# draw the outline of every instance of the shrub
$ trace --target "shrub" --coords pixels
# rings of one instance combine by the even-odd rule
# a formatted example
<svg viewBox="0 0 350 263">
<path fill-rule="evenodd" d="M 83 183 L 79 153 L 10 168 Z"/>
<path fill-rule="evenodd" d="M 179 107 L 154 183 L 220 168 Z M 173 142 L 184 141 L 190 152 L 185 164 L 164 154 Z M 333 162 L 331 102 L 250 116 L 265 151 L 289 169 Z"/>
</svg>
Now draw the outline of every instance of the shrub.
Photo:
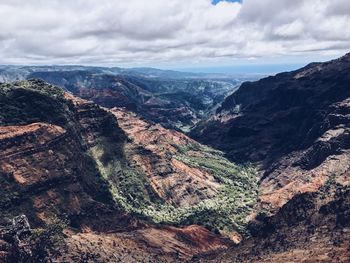
<svg viewBox="0 0 350 263">
<path fill-rule="evenodd" d="M 32 234 L 30 238 L 30 245 L 32 253 L 31 262 L 52 262 L 51 259 L 55 258 L 60 255 L 60 249 L 64 242 L 64 237 L 63 230 L 67 227 L 66 221 L 60 219 L 56 217 L 53 217 L 50 222 L 43 228 L 39 228 L 32 230 Z"/>
</svg>

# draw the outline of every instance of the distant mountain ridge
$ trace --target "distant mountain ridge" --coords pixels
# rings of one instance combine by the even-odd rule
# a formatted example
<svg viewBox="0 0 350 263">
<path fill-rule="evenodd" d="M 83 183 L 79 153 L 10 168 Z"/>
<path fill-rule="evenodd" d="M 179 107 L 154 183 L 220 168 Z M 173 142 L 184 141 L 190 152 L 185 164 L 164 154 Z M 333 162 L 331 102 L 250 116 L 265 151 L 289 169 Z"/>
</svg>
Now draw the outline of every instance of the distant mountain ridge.
<svg viewBox="0 0 350 263">
<path fill-rule="evenodd" d="M 41 79 L 58 86 L 62 87 L 78 96 L 95 102 L 105 107 L 124 107 L 139 114 L 147 119 L 161 124 L 166 127 L 179 129 L 187 131 L 200 120 L 213 113 L 222 101 L 237 88 L 242 79 L 228 78 L 224 75 L 211 74 L 187 73 L 149 68 L 136 68 L 132 69 L 96 67 L 72 66 L 0 66 L 0 82 L 10 82 L 15 80 L 34 79 Z"/>
<path fill-rule="evenodd" d="M 23 80 L 28 78 L 29 74 L 36 72 L 65 71 L 87 71 L 91 72 L 118 75 L 126 75 L 138 77 L 166 79 L 235 79 L 237 78 L 244 79 L 244 74 L 236 74 L 214 73 L 199 73 L 187 72 L 172 70 L 168 70 L 146 67 L 127 68 L 115 67 L 88 66 L 76 65 L 46 65 L 41 66 L 11 65 L 0 65 L 0 82 L 10 82 L 18 80 Z M 249 76 L 245 77 L 249 79 L 253 77 Z"/>
</svg>

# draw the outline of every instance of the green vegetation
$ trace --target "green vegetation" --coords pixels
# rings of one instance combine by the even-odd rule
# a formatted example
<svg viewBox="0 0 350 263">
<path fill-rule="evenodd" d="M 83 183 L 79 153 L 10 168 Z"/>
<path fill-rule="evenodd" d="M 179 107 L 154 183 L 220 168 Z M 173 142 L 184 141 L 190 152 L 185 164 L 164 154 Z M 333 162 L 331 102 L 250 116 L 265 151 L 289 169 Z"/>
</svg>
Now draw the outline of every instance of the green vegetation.
<svg viewBox="0 0 350 263">
<path fill-rule="evenodd" d="M 328 193 L 333 185 L 336 185 L 336 176 L 335 174 L 331 174 L 326 181 L 324 185 L 320 188 L 320 192 L 323 192 Z"/>
<path fill-rule="evenodd" d="M 12 206 L 17 200 L 21 199 L 20 187 L 18 185 L 14 184 L 14 180 L 12 176 L 9 174 L 0 171 L 0 186 L 1 184 L 0 193 L 0 210 L 2 211 Z"/>
<path fill-rule="evenodd" d="M 199 144 L 190 144 L 184 147 L 175 146 L 178 150 L 178 155 L 172 156 L 192 167 L 204 169 L 210 173 L 222 184 L 222 188 L 214 198 L 204 200 L 196 205 L 185 207 L 176 207 L 157 198 L 145 177 L 128 163 L 125 157 L 124 149 L 119 145 L 105 138 L 90 150 L 90 154 L 96 161 L 98 169 L 109 185 L 110 190 L 118 206 L 129 213 L 132 213 L 142 218 L 161 224 L 183 225 L 196 224 L 203 225 L 209 229 L 223 233 L 227 233 L 234 230 L 244 233 L 246 218 L 252 210 L 257 198 L 257 171 L 251 166 L 239 166 L 232 163 L 223 157 L 222 152 L 213 149 Z M 195 151 L 200 152 L 203 156 L 192 156 L 189 151 Z M 119 156 L 116 158 L 117 154 L 113 151 L 117 151 Z M 108 160 L 103 156 L 109 156 Z"/>
<path fill-rule="evenodd" d="M 106 137 L 101 137 L 98 144 L 90 149 L 89 152 L 90 156 L 96 161 L 97 168 L 104 179 L 108 182 L 111 193 L 118 206 L 130 213 L 139 211 L 143 207 L 161 202 L 157 198 L 151 187 L 142 174 L 130 166 L 130 164 L 124 156 L 124 150 L 121 143 L 113 141 Z"/>
<path fill-rule="evenodd" d="M 60 249 L 64 244 L 64 235 L 63 231 L 67 226 L 67 222 L 56 217 L 53 217 L 49 223 L 42 228 L 33 229 L 30 238 L 29 243 L 32 254 L 30 258 L 30 262 L 51 262 L 53 258 L 56 258 L 60 253 Z"/>
<path fill-rule="evenodd" d="M 69 114 L 69 102 L 64 99 L 64 90 L 37 80 L 33 81 L 24 81 L 7 84 L 0 84 L 0 125 L 21 125 L 36 122 L 45 122 L 65 126 L 67 125 L 67 118 Z"/>
</svg>

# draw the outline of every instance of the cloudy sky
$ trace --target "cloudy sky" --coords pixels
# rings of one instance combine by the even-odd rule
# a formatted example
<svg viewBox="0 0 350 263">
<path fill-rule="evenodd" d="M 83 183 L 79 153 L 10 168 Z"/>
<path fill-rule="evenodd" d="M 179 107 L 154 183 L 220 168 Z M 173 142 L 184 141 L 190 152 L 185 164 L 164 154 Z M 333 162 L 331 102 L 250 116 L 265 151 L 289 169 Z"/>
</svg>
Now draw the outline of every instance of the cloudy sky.
<svg viewBox="0 0 350 263">
<path fill-rule="evenodd" d="M 197 0 L 43 0 L 0 0 L 0 64 L 76 64 L 116 66 L 149 66 L 169 68 L 223 67 L 232 65 L 263 64 L 297 64 L 315 60 L 322 61 L 350 52 L 350 0 L 245 0 L 241 1 Z"/>
</svg>

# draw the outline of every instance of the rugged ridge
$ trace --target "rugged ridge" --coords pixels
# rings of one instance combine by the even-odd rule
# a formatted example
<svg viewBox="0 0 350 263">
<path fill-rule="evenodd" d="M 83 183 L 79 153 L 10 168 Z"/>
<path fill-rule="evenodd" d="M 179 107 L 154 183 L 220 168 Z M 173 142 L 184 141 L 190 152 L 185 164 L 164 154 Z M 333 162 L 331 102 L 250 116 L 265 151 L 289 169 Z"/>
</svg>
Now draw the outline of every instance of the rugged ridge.
<svg viewBox="0 0 350 263">
<path fill-rule="evenodd" d="M 31 78 L 42 79 L 50 83 L 63 87 L 77 96 L 86 99 L 91 100 L 100 105 L 108 108 L 117 107 L 125 107 L 130 111 L 132 111 L 149 120 L 154 121 L 168 128 L 188 129 L 201 119 L 214 111 L 220 102 L 236 88 L 237 80 L 193 79 L 163 79 L 148 77 L 141 77 L 137 76 L 108 74 L 86 70 L 71 71 L 42 71 L 32 73 L 26 78 Z"/>
<path fill-rule="evenodd" d="M 296 150 L 305 149 L 313 144 L 315 140 L 327 131 L 342 124 L 347 125 L 347 100 L 350 92 L 348 88 L 349 80 L 350 55 L 348 54 L 343 57 L 329 62 L 321 63 L 313 63 L 297 71 L 282 73 L 253 82 L 244 82 L 239 89 L 224 101 L 215 116 L 197 127 L 192 136 L 203 142 L 213 145 L 226 151 L 230 158 L 239 161 L 262 162 L 267 166 L 284 155 Z"/>
</svg>

